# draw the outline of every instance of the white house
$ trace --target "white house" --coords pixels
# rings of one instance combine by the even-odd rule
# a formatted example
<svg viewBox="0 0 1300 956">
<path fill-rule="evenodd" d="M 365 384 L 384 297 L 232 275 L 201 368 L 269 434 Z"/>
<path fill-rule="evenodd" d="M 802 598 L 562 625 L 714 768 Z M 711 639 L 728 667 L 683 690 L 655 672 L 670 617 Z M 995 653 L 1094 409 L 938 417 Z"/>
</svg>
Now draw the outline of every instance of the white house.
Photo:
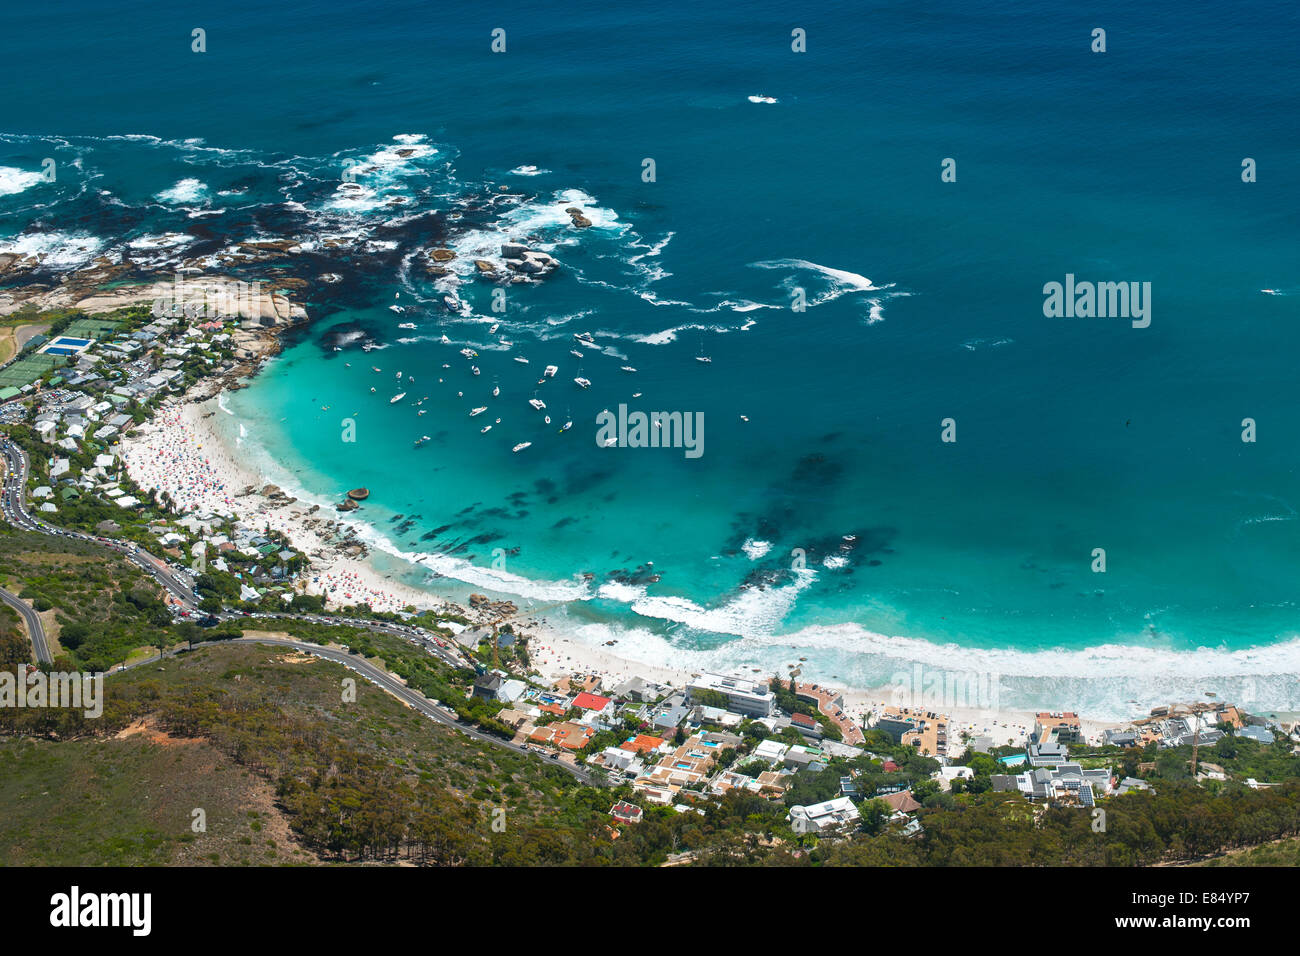
<svg viewBox="0 0 1300 956">
<path fill-rule="evenodd" d="M 796 805 L 791 807 L 787 818 L 794 833 L 827 833 L 856 826 L 860 818 L 858 810 L 849 797 L 840 797 L 826 802 L 809 806 Z"/>
</svg>

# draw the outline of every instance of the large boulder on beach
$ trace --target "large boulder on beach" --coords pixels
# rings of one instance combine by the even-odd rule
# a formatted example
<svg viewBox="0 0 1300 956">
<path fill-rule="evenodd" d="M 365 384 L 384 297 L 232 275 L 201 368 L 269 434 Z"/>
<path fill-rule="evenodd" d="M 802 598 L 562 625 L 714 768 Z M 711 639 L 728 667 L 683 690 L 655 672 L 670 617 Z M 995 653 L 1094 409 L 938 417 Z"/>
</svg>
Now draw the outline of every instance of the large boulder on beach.
<svg viewBox="0 0 1300 956">
<path fill-rule="evenodd" d="M 349 498 L 355 501 L 365 500 L 369 495 L 368 489 L 362 487 L 350 490 L 347 494 Z"/>
<path fill-rule="evenodd" d="M 502 243 L 501 250 L 501 256 L 505 259 L 521 259 L 529 251 L 527 247 L 520 243 L 510 242 Z"/>
<path fill-rule="evenodd" d="M 443 248 L 439 248 L 431 251 L 429 255 L 434 261 L 443 262 L 450 261 L 456 257 L 456 253 L 449 249 Z"/>
</svg>

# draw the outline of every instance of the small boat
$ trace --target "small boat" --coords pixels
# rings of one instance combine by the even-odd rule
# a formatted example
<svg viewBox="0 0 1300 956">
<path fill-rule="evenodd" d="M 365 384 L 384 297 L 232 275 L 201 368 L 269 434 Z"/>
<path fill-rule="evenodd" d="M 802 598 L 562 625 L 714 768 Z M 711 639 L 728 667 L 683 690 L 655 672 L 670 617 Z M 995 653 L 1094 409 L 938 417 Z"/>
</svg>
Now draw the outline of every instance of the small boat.
<svg viewBox="0 0 1300 956">
<path fill-rule="evenodd" d="M 618 441 L 617 437 L 611 437 L 604 440 L 604 447 L 612 447 L 617 444 Z"/>
<path fill-rule="evenodd" d="M 333 351 L 338 352 L 342 350 L 341 348 L 337 346 L 333 348 Z"/>
<path fill-rule="evenodd" d="M 711 357 L 700 355 L 701 356 L 696 356 L 696 360 L 703 363 L 711 363 L 712 361 Z"/>
<path fill-rule="evenodd" d="M 499 327 L 499 323 L 494 323 L 489 329 L 489 334 L 495 334 Z"/>
<path fill-rule="evenodd" d="M 740 419 L 745 422 L 749 422 L 749 420 L 748 416 L 742 414 L 741 416 L 740 414 Z"/>
<path fill-rule="evenodd" d="M 365 343 L 362 347 L 363 351 L 369 352 L 377 347 L 374 343 Z"/>
<path fill-rule="evenodd" d="M 422 436 L 414 442 L 414 447 L 419 447 L 423 444 L 431 440 L 429 436 L 425 435 L 426 436 Z"/>
<path fill-rule="evenodd" d="M 493 397 L 499 397 L 500 391 L 498 386 L 494 386 L 492 393 Z"/>
<path fill-rule="evenodd" d="M 526 358 L 521 356 L 517 356 L 513 359 L 517 362 L 524 364 L 529 364 L 529 360 Z"/>
<path fill-rule="evenodd" d="M 1275 295 L 1279 294 L 1277 289 L 1266 289 L 1260 289 L 1261 292 L 1266 294 Z"/>
<path fill-rule="evenodd" d="M 633 393 L 632 398 L 637 398 L 641 397 L 643 393 L 639 392 L 635 393 Z"/>
<path fill-rule="evenodd" d="M 402 307 L 397 305 L 390 305 L 389 308 L 390 310 L 400 314 L 406 310 Z"/>
<path fill-rule="evenodd" d="M 378 373 L 382 371 L 382 369 L 376 366 L 372 366 L 372 371 Z"/>
<path fill-rule="evenodd" d="M 512 451 L 516 453 L 527 448 L 531 446 L 532 442 L 523 442 L 518 444 L 513 447 Z"/>
<path fill-rule="evenodd" d="M 508 347 L 512 346 L 512 342 L 508 340 L 503 336 L 499 339 L 499 343 L 503 346 Z"/>
<path fill-rule="evenodd" d="M 396 374 L 396 379 L 400 381 L 403 372 L 399 371 Z"/>
<path fill-rule="evenodd" d="M 496 418 L 494 423 L 496 424 L 500 424 L 501 422 L 501 418 L 497 417 L 499 418 Z"/>
<path fill-rule="evenodd" d="M 350 363 L 345 363 L 345 367 L 351 368 L 349 367 L 351 367 Z"/>
<path fill-rule="evenodd" d="M 585 345 L 595 345 L 592 334 L 588 332 L 581 332 L 579 333 L 574 333 L 574 338 Z"/>
<path fill-rule="evenodd" d="M 585 389 L 590 387 L 592 383 L 589 379 L 580 376 L 574 378 L 574 382 L 581 387 Z"/>
<path fill-rule="evenodd" d="M 489 431 L 493 426 L 490 424 L 485 426 L 481 429 L 481 433 L 485 433 Z"/>
<path fill-rule="evenodd" d="M 487 410 L 487 406 L 484 406 L 475 408 L 469 413 L 470 417 L 476 416 Z"/>
<path fill-rule="evenodd" d="M 754 95 L 750 95 L 746 98 L 752 103 L 759 104 L 774 104 L 778 102 L 776 98 L 767 95 L 759 94 Z"/>
<path fill-rule="evenodd" d="M 444 333 L 441 337 L 441 344 L 451 344 L 451 341 L 448 336 Z"/>
<path fill-rule="evenodd" d="M 428 411 L 422 409 L 417 412 L 417 416 L 423 416 Z"/>
<path fill-rule="evenodd" d="M 551 424 L 551 419 L 549 415 L 544 417 L 544 423 L 548 425 Z"/>
<path fill-rule="evenodd" d="M 471 366 L 471 370 L 473 375 L 477 376 L 481 374 L 480 369 L 476 366 Z"/>
<path fill-rule="evenodd" d="M 476 358 L 479 354 L 474 350 L 468 347 L 460 350 L 460 353 L 468 359 Z"/>
<path fill-rule="evenodd" d="M 371 393 L 375 393 L 376 392 L 376 388 L 375 387 L 371 387 L 370 390 Z"/>
<path fill-rule="evenodd" d="M 400 323 L 398 327 L 400 329 L 410 330 L 414 330 L 416 327 L 415 323 L 407 322 L 403 323 Z"/>
<path fill-rule="evenodd" d="M 558 371 L 558 366 L 552 365 L 546 365 L 543 378 L 552 378 Z"/>
<path fill-rule="evenodd" d="M 621 370 L 628 373 L 634 373 L 638 370 L 636 368 L 629 366 L 621 366 Z"/>
<path fill-rule="evenodd" d="M 583 357 L 583 353 L 577 350 L 570 350 L 570 354 L 581 359 Z"/>
<path fill-rule="evenodd" d="M 543 410 L 546 408 L 545 403 L 538 399 L 534 398 L 527 401 L 535 410 Z"/>
<path fill-rule="evenodd" d="M 573 422 L 570 420 L 565 423 L 559 430 L 558 433 L 562 433 L 568 430 L 572 427 Z"/>
<path fill-rule="evenodd" d="M 390 400 L 390 404 L 394 404 L 404 398 L 407 393 L 405 392 L 400 392 L 393 396 Z"/>
</svg>

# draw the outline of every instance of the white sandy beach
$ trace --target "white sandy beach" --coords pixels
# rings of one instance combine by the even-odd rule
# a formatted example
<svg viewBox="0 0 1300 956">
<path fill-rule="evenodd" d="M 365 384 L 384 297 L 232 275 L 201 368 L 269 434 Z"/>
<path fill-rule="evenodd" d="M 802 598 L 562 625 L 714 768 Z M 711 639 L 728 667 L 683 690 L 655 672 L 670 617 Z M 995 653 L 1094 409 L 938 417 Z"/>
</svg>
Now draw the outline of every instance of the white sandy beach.
<svg viewBox="0 0 1300 956">
<path fill-rule="evenodd" d="M 350 556 L 339 550 L 338 539 L 357 529 L 347 514 L 282 497 L 273 500 L 260 493 L 270 480 L 229 448 L 213 423 L 212 414 L 220 414 L 215 399 L 171 403 L 122 442 L 122 458 L 132 478 L 143 488 L 165 491 L 181 511 L 234 516 L 252 525 L 281 532 L 310 559 L 312 569 L 306 591 L 324 595 L 333 606 L 365 602 L 378 611 L 396 611 L 411 605 L 418 609 L 447 607 L 448 600 L 379 573 L 364 556 Z M 576 673 L 600 675 L 606 691 L 634 676 L 683 688 L 693 672 L 624 659 L 603 644 L 595 645 L 546 622 L 529 626 L 532 667 L 547 681 Z M 1034 713 L 950 708 L 949 738 L 952 750 L 958 750 L 961 732 L 992 737 L 996 745 L 1022 744 L 1034 724 Z M 857 720 L 891 703 L 891 687 L 864 689 L 843 688 L 844 710 Z M 1089 740 L 1098 738 L 1102 730 L 1119 724 L 1083 720 L 1083 731 Z M 519 620 L 530 619 L 528 611 L 520 611 Z M 244 494 L 249 485 L 258 491 Z"/>
</svg>

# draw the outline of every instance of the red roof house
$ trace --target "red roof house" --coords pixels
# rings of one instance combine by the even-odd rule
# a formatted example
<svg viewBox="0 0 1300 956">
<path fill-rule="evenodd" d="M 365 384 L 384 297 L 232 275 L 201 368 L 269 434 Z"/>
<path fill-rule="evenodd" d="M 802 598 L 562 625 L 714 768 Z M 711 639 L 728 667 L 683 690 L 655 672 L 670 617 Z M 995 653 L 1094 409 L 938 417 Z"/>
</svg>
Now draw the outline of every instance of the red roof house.
<svg viewBox="0 0 1300 956">
<path fill-rule="evenodd" d="M 584 691 L 576 696 L 572 702 L 573 706 L 586 710 L 603 711 L 610 703 L 612 698 L 599 696 Z"/>
</svg>

